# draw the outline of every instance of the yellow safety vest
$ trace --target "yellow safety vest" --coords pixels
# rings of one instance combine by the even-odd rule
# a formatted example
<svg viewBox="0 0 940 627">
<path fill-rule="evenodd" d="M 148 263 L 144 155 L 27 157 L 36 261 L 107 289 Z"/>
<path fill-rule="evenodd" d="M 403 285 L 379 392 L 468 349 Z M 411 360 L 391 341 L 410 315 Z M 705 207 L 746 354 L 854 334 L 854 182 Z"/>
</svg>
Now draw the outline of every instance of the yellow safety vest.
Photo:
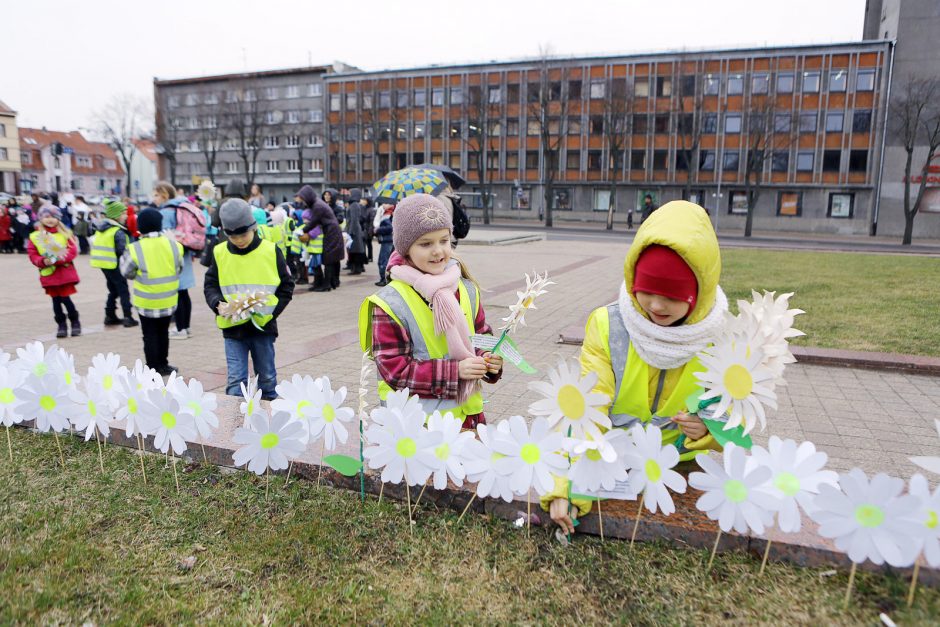
<svg viewBox="0 0 940 627">
<path fill-rule="evenodd" d="M 274 244 L 286 255 L 286 246 L 283 228 L 283 225 L 258 225 L 258 231 L 259 237 Z"/>
<path fill-rule="evenodd" d="M 90 266 L 103 269 L 117 269 L 118 261 L 115 249 L 115 236 L 119 227 L 112 225 L 107 228 L 98 232 L 93 236 L 91 248 L 91 257 Z"/>
<path fill-rule="evenodd" d="M 429 306 L 413 288 L 404 282 L 393 280 L 388 285 L 366 299 L 361 305 L 359 315 L 359 334 L 361 350 L 372 354 L 372 321 L 374 307 L 378 306 L 398 324 L 407 330 L 412 342 L 412 358 L 420 360 L 447 358 L 448 354 L 446 335 L 435 333 L 432 311 Z M 420 399 L 423 410 L 430 415 L 433 411 L 452 412 L 455 417 L 462 419 L 469 415 L 474 415 L 483 412 L 483 396 L 478 390 L 462 406 L 452 399 Z M 475 334 L 475 321 L 479 306 L 479 294 L 475 284 L 462 278 L 458 285 L 460 304 L 471 335 Z M 383 380 L 379 379 L 378 392 L 380 400 L 384 402 L 392 388 Z"/>
<path fill-rule="evenodd" d="M 658 390 L 650 408 L 649 403 L 649 365 L 636 353 L 616 303 L 596 311 L 595 318 L 601 337 L 605 339 L 610 361 L 615 377 L 616 390 L 615 399 L 610 408 L 609 416 L 614 427 L 628 429 L 638 422 L 645 424 L 652 422 L 662 430 L 663 444 L 674 444 L 682 433 L 670 418 L 686 409 L 686 399 L 702 387 L 694 375 L 705 370 L 696 357 L 683 366 L 682 373 L 668 398 L 660 398 L 666 371 L 661 371 Z M 688 450 L 683 447 L 680 451 L 680 460 L 688 460 L 709 450 Z"/>
<path fill-rule="evenodd" d="M 42 232 L 37 230 L 32 232 L 28 237 L 33 243 L 39 253 L 44 256 L 48 252 L 43 243 Z M 69 238 L 60 230 L 55 233 L 47 233 L 64 250 L 68 249 Z M 50 276 L 57 270 L 57 266 L 47 266 L 39 269 L 40 276 Z"/>
<path fill-rule="evenodd" d="M 178 303 L 179 271 L 182 261 L 183 249 L 181 244 L 163 236 L 145 237 L 129 246 L 129 255 L 137 266 L 138 270 L 132 286 L 132 302 L 139 312 L 175 309 Z"/>
<path fill-rule="evenodd" d="M 248 254 L 238 255 L 229 252 L 227 243 L 216 246 L 213 251 L 218 273 L 219 286 L 226 301 L 258 291 L 263 291 L 269 294 L 263 306 L 251 315 L 250 320 L 260 330 L 273 319 L 273 313 L 278 301 L 274 293 L 280 283 L 277 265 L 277 247 L 268 240 L 261 240 L 260 245 Z M 223 316 L 216 316 L 216 323 L 221 330 L 246 323 L 248 319 L 235 321 Z"/>
</svg>

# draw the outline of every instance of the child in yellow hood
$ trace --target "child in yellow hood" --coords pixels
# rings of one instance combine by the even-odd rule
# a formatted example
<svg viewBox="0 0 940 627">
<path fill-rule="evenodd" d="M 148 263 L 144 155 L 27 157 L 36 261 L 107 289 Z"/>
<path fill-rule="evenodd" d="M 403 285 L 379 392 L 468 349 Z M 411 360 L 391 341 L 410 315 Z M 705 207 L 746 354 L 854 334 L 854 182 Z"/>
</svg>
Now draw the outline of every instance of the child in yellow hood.
<svg viewBox="0 0 940 627">
<path fill-rule="evenodd" d="M 678 444 L 681 460 L 689 460 L 700 453 L 721 448 L 698 417 L 685 413 L 686 400 L 699 386 L 694 373 L 704 371 L 695 354 L 713 342 L 727 312 L 727 299 L 718 284 L 721 267 L 718 241 L 707 214 L 700 206 L 684 201 L 673 201 L 659 208 L 640 227 L 624 262 L 624 280 L 617 303 L 595 309 L 588 319 L 580 359 L 582 376 L 594 371 L 599 379 L 593 391 L 602 393 L 613 400 L 605 409 L 615 428 L 627 429 L 636 423 L 658 425 L 663 431 L 663 444 Z M 570 505 L 574 505 L 581 516 L 590 511 L 591 501 L 575 499 L 569 504 L 567 479 L 557 478 L 554 491 L 542 497 L 542 505 L 567 534 L 574 531 Z"/>
</svg>

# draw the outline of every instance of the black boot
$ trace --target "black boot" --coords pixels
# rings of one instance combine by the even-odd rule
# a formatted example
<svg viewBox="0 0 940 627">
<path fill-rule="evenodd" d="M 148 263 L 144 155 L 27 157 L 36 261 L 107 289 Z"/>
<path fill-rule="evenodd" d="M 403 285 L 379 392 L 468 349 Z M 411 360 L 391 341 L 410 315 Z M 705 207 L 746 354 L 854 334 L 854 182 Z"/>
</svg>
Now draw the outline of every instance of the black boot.
<svg viewBox="0 0 940 627">
<path fill-rule="evenodd" d="M 121 320 L 121 324 L 126 328 L 139 326 L 138 320 L 133 319 L 131 314 L 125 314 L 124 318 Z"/>
<path fill-rule="evenodd" d="M 60 319 L 62 320 L 57 320 L 58 328 L 56 334 L 56 338 L 64 338 L 68 336 L 68 331 L 65 318 Z"/>
<path fill-rule="evenodd" d="M 69 314 L 69 320 L 71 327 L 71 336 L 76 337 L 81 336 L 81 324 L 80 324 L 78 312 L 77 311 L 73 314 Z"/>
<path fill-rule="evenodd" d="M 122 320 L 116 316 L 116 310 L 106 310 L 106 313 L 103 324 L 106 326 L 118 326 L 122 324 Z"/>
</svg>

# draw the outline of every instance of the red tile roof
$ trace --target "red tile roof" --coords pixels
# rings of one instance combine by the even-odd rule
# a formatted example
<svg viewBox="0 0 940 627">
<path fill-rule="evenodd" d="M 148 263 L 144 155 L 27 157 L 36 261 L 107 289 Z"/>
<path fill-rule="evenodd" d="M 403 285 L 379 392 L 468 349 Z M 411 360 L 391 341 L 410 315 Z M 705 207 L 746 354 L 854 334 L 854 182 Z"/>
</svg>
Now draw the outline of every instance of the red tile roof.
<svg viewBox="0 0 940 627">
<path fill-rule="evenodd" d="M 39 150 L 43 147 L 59 142 L 72 150 L 72 171 L 76 174 L 103 174 L 113 176 L 124 175 L 124 169 L 114 150 L 106 143 L 89 141 L 80 132 L 74 131 L 63 132 L 44 129 L 24 128 L 19 128 L 19 135 L 20 147 L 22 151 Z M 77 159 L 80 155 L 92 158 L 92 166 L 79 166 Z M 30 164 L 34 169 L 39 159 L 38 154 L 33 157 L 34 163 Z M 108 160 L 113 161 L 113 167 L 105 167 Z"/>
<path fill-rule="evenodd" d="M 155 142 L 149 139 L 139 139 L 134 141 L 135 145 L 142 155 L 152 162 L 156 162 L 158 157 L 158 156 L 155 150 Z"/>
</svg>

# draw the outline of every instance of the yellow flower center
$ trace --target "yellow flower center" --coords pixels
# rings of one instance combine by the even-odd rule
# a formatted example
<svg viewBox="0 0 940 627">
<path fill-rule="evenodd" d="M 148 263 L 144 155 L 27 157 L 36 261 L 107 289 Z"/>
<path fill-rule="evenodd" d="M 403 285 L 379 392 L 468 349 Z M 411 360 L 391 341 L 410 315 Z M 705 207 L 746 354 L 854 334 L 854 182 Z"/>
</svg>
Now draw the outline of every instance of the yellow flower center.
<svg viewBox="0 0 940 627">
<path fill-rule="evenodd" d="M 647 479 L 652 482 L 658 482 L 661 478 L 662 474 L 662 470 L 658 462 L 653 459 L 649 459 L 645 462 L 644 471 Z"/>
<path fill-rule="evenodd" d="M 309 400 L 301 400 L 296 406 L 295 413 L 299 416 L 303 416 L 303 410 L 312 404 Z"/>
<path fill-rule="evenodd" d="M 744 483 L 738 480 L 728 480 L 724 486 L 724 492 L 727 500 L 733 503 L 741 503 L 747 499 L 748 491 Z"/>
<path fill-rule="evenodd" d="M 567 384 L 561 387 L 558 392 L 557 399 L 559 408 L 566 417 L 573 420 L 578 420 L 583 416 L 586 404 L 584 397 L 579 389 L 575 385 Z"/>
<path fill-rule="evenodd" d="M 201 404 L 196 401 L 188 401 L 187 405 L 193 412 L 194 416 L 200 416 L 202 412 Z"/>
<path fill-rule="evenodd" d="M 252 397 L 247 403 L 247 414 L 251 416 L 254 412 L 254 400 Z"/>
<path fill-rule="evenodd" d="M 87 403 L 88 412 L 91 417 L 96 417 L 97 415 L 97 408 L 95 403 L 91 400 L 90 399 Z"/>
<path fill-rule="evenodd" d="M 532 297 L 527 297 L 522 303 L 522 308 L 526 310 L 530 307 L 534 300 L 534 298 Z"/>
<path fill-rule="evenodd" d="M 435 448 L 435 456 L 440 460 L 444 461 L 448 459 L 450 455 L 451 450 L 449 444 L 445 443 Z"/>
<path fill-rule="evenodd" d="M 924 525 L 929 529 L 934 530 L 938 525 L 938 512 L 931 510 L 928 513 L 927 520 Z"/>
<path fill-rule="evenodd" d="M 521 447 L 520 454 L 521 459 L 526 463 L 530 465 L 534 465 L 540 460 L 541 454 L 539 448 L 535 445 L 530 443 Z"/>
<path fill-rule="evenodd" d="M 490 459 L 491 463 L 497 461 L 506 457 L 505 455 L 497 452 L 493 452 L 491 455 Z"/>
<path fill-rule="evenodd" d="M 111 390 L 113 386 L 113 379 L 112 375 L 105 375 L 102 380 L 102 385 L 103 389 L 107 390 Z"/>
<path fill-rule="evenodd" d="M 330 423 L 334 421 L 336 416 L 336 412 L 334 407 L 330 404 L 324 404 L 322 412 L 323 418 L 325 422 Z"/>
<path fill-rule="evenodd" d="M 735 364 L 728 367 L 724 374 L 723 382 L 730 395 L 736 400 L 742 400 L 748 397 L 751 393 L 754 384 L 753 379 L 749 371 L 744 367 L 738 364 Z"/>
<path fill-rule="evenodd" d="M 39 403 L 40 407 L 45 411 L 50 411 L 54 409 L 57 405 L 57 404 L 54 398 L 48 395 L 45 395 L 40 398 Z"/>
<path fill-rule="evenodd" d="M 12 388 L 4 388 L 0 390 L 0 404 L 7 405 L 14 403 L 15 397 Z"/>
<path fill-rule="evenodd" d="M 66 370 L 64 373 L 64 379 L 67 385 L 71 386 L 73 382 L 72 372 L 70 370 Z"/>
<path fill-rule="evenodd" d="M 138 403 L 135 398 L 128 398 L 127 405 L 128 411 L 133 414 L 136 414 L 138 411 Z"/>
<path fill-rule="evenodd" d="M 857 507 L 854 512 L 856 521 L 863 527 L 868 528 L 878 527 L 883 523 L 885 515 L 883 510 L 875 505 L 868 504 L 864 504 Z"/>
<path fill-rule="evenodd" d="M 417 453 L 417 447 L 415 441 L 411 438 L 406 437 L 400 439 L 396 444 L 396 452 L 403 458 L 411 458 Z"/>
<path fill-rule="evenodd" d="M 261 437 L 260 444 L 262 449 L 270 449 L 275 447 L 279 442 L 279 436 L 274 433 L 268 433 Z"/>
<path fill-rule="evenodd" d="M 163 425 L 167 429 L 173 429 L 176 425 L 177 421 L 175 416 L 168 412 L 163 412 L 161 416 L 161 421 Z"/>
<path fill-rule="evenodd" d="M 48 367 L 46 363 L 40 362 L 35 365 L 31 373 L 37 376 L 41 377 L 45 375 L 48 371 Z"/>
<path fill-rule="evenodd" d="M 602 459 L 601 453 L 596 449 L 588 449 L 585 454 L 588 460 L 596 462 Z"/>
<path fill-rule="evenodd" d="M 800 483 L 798 478 L 791 473 L 783 472 L 774 477 L 774 486 L 786 496 L 791 497 L 795 496 L 800 491 Z"/>
</svg>

